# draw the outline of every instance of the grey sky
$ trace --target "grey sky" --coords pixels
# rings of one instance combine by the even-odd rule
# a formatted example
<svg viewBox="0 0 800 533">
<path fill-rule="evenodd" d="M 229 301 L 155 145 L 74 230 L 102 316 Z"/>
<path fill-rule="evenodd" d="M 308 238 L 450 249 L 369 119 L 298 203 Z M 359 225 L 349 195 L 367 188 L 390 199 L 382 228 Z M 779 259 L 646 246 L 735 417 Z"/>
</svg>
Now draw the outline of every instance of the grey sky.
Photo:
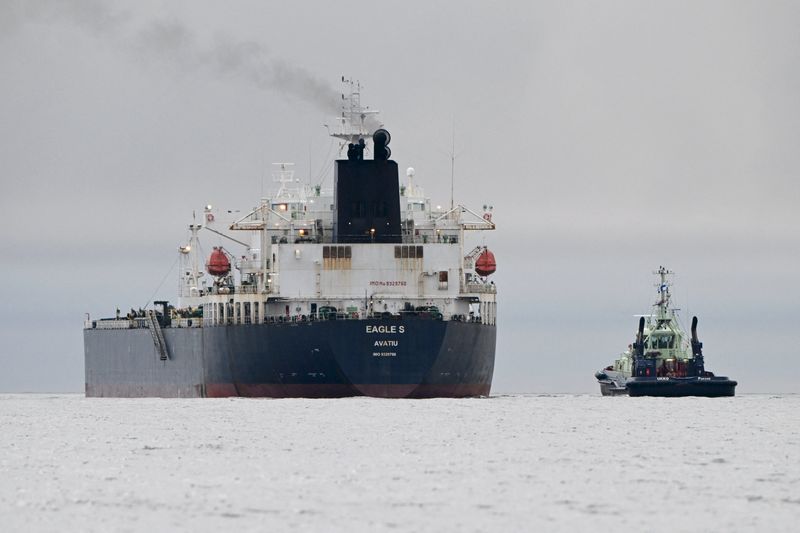
<svg viewBox="0 0 800 533">
<path fill-rule="evenodd" d="M 498 232 L 479 236 L 497 253 L 500 318 L 494 391 L 595 392 L 594 370 L 609 363 L 632 339 L 636 313 L 646 312 L 655 297 L 652 271 L 662 264 L 677 271 L 675 295 L 686 322 L 697 313 L 710 369 L 739 379 L 741 391 L 800 391 L 800 290 L 797 279 L 800 268 L 800 125 L 800 4 L 789 2 L 417 2 L 231 2 L 151 1 L 104 3 L 5 0 L 0 6 L 0 170 L 5 301 L 0 316 L 0 391 L 83 389 L 82 318 L 146 303 L 169 269 L 193 212 L 207 203 L 246 210 L 259 198 L 271 162 L 295 161 L 299 174 L 314 183 L 327 178 L 331 146 L 323 127 L 341 74 L 362 80 L 365 102 L 378 109 L 392 136 L 393 157 L 401 167 L 415 166 L 418 181 L 437 202 L 449 202 L 450 148 L 455 123 L 457 201 L 476 207 L 494 204 Z M 177 283 L 172 275 L 157 296 L 174 299 Z"/>
</svg>

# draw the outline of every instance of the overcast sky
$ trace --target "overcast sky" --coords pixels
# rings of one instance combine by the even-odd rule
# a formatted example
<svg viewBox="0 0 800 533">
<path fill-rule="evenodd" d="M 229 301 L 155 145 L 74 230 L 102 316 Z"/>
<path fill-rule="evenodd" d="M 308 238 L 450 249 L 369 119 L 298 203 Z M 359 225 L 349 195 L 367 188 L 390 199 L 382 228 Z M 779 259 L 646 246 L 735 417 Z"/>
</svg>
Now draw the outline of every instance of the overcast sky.
<svg viewBox="0 0 800 533">
<path fill-rule="evenodd" d="M 415 166 L 417 181 L 438 204 L 450 202 L 450 150 L 455 137 L 456 200 L 476 209 L 491 203 L 498 230 L 474 236 L 496 252 L 499 318 L 494 392 L 598 392 L 592 372 L 610 363 L 632 339 L 638 314 L 647 312 L 656 295 L 652 273 L 661 264 L 677 271 L 674 295 L 686 323 L 697 313 L 709 369 L 739 379 L 741 392 L 800 392 L 800 210 L 800 3 L 723 1 L 373 2 L 154 1 L 125 2 L 3 0 L 0 5 L 0 162 L 4 295 L 0 316 L 0 391 L 81 391 L 83 387 L 82 317 L 112 315 L 115 308 L 140 307 L 152 297 L 175 300 L 175 272 L 163 283 L 194 210 L 208 204 L 243 210 L 256 204 L 272 162 L 293 161 L 304 180 L 330 184 L 331 143 L 322 125 L 331 118 L 341 75 L 362 80 L 364 102 L 377 109 L 392 135 L 392 155 L 401 167 Z"/>
</svg>

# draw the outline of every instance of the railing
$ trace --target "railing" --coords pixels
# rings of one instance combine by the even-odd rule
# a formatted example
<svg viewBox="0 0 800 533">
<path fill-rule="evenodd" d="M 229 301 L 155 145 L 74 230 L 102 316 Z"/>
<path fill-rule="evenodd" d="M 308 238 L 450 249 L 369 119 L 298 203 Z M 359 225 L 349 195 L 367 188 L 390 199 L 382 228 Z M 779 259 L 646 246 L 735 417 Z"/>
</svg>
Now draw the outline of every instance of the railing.
<svg viewBox="0 0 800 533">
<path fill-rule="evenodd" d="M 230 325 L 263 324 L 296 324 L 312 322 L 339 320 L 383 320 L 390 321 L 413 317 L 424 320 L 434 320 L 453 321 L 469 323 L 481 323 L 481 316 L 471 316 L 459 314 L 443 315 L 420 311 L 405 311 L 398 314 L 386 313 L 375 313 L 364 315 L 356 313 L 330 313 L 323 315 L 269 315 L 265 317 L 260 317 L 258 321 L 254 321 L 251 317 L 243 317 L 237 320 L 230 316 L 225 319 L 201 318 L 173 318 L 169 326 L 164 329 L 183 328 L 198 328 Z M 147 319 L 142 317 L 135 318 L 88 320 L 84 321 L 84 329 L 118 330 L 123 329 L 149 329 Z"/>
<path fill-rule="evenodd" d="M 142 327 L 146 328 L 147 326 L 144 318 L 141 319 L 141 326 L 132 321 L 127 319 L 115 319 L 89 320 L 85 321 L 85 329 L 129 329 L 133 327 Z"/>
<path fill-rule="evenodd" d="M 203 317 L 194 317 L 192 318 L 182 318 L 172 319 L 170 327 L 175 328 L 199 328 L 203 326 Z"/>
<path fill-rule="evenodd" d="M 494 284 L 476 283 L 466 283 L 464 286 L 464 293 L 496 293 L 496 288 Z"/>
<path fill-rule="evenodd" d="M 255 294 L 259 293 L 257 285 L 238 285 L 234 287 L 213 287 L 208 290 L 206 294 L 218 295 L 220 294 L 224 295 L 233 294 Z"/>
<path fill-rule="evenodd" d="M 134 317 L 132 318 L 89 320 L 84 321 L 84 329 L 97 329 L 108 330 L 131 329 L 149 329 L 148 320 L 146 317 Z M 203 326 L 203 317 L 194 317 L 192 318 L 172 318 L 170 325 L 166 328 L 199 328 Z"/>
<path fill-rule="evenodd" d="M 242 317 L 237 321 L 233 316 L 223 319 L 203 318 L 204 327 L 246 324 L 292 324 L 325 321 L 342 320 L 356 321 L 361 320 L 400 320 L 404 318 L 414 317 L 419 319 L 453 321 L 473 323 L 481 323 L 480 317 L 457 314 L 447 315 L 437 314 L 421 311 L 403 311 L 398 314 L 387 313 L 375 313 L 364 315 L 357 313 L 330 313 L 323 315 L 269 315 L 256 321 L 249 317 Z"/>
</svg>

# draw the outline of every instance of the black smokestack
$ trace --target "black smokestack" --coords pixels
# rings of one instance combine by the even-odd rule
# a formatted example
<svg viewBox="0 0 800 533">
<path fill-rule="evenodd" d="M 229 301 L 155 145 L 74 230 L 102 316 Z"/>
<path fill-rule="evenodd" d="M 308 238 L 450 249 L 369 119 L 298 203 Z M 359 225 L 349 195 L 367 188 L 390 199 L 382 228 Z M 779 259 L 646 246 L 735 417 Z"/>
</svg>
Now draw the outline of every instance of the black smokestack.
<svg viewBox="0 0 800 533">
<path fill-rule="evenodd" d="M 402 243 L 400 220 L 399 184 L 397 163 L 388 159 L 391 153 L 387 145 L 391 138 L 387 130 L 378 130 L 373 138 L 375 145 L 375 160 L 363 160 L 364 144 L 362 138 L 357 145 L 351 145 L 348 151 L 348 160 L 336 160 L 334 180 L 335 195 L 334 212 L 334 241 L 340 243 Z"/>
</svg>

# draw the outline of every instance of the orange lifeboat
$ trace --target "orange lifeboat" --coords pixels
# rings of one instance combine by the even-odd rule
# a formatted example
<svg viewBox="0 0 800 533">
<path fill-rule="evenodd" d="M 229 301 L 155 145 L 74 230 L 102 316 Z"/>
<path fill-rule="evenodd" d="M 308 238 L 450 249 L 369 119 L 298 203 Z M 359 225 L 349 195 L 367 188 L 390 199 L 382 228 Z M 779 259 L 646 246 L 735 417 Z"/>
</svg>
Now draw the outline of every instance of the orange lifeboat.
<svg viewBox="0 0 800 533">
<path fill-rule="evenodd" d="M 485 249 L 478 258 L 475 264 L 475 272 L 481 276 L 488 276 L 492 274 L 496 271 L 496 262 L 495 257 L 492 252 L 487 249 Z"/>
<path fill-rule="evenodd" d="M 213 276 L 225 276 L 230 272 L 231 268 L 230 262 L 222 247 L 214 247 L 213 251 L 206 265 L 206 268 L 209 274 Z"/>
</svg>

